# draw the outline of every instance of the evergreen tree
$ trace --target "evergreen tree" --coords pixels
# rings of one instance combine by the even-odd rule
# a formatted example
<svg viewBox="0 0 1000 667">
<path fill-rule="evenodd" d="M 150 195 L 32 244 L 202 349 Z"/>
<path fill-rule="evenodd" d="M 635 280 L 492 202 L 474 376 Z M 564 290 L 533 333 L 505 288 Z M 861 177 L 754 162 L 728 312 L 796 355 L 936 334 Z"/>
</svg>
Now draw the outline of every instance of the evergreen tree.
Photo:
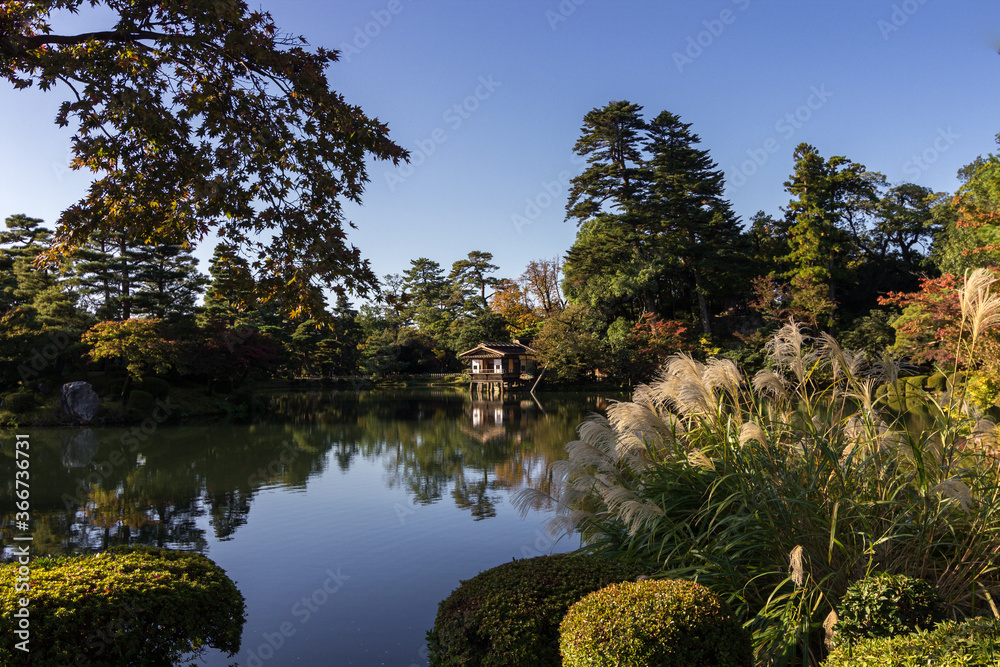
<svg viewBox="0 0 1000 667">
<path fill-rule="evenodd" d="M 832 319 L 838 296 L 837 283 L 846 284 L 853 280 L 847 265 L 860 254 L 860 230 L 865 227 L 861 221 L 878 203 L 877 187 L 885 178 L 842 156 L 835 156 L 826 161 L 810 144 L 802 143 L 794 150 L 795 170 L 784 188 L 794 197 L 785 211 L 789 252 L 782 260 L 790 266 L 784 277 L 790 279 L 793 287 L 793 303 L 797 295 L 802 305 L 817 321 L 821 315 Z"/>
<path fill-rule="evenodd" d="M 135 275 L 135 293 L 133 299 L 133 309 L 136 314 L 162 319 L 171 320 L 193 315 L 197 300 L 209 280 L 197 270 L 197 259 L 186 249 L 179 244 L 159 243 L 141 247 L 137 251 L 137 269 Z"/>
<path fill-rule="evenodd" d="M 669 263 L 679 265 L 688 282 L 686 292 L 695 294 L 704 333 L 711 334 L 711 327 L 708 303 L 710 297 L 732 289 L 738 270 L 742 237 L 739 221 L 724 198 L 724 176 L 710 157 L 708 151 L 696 148 L 701 139 L 690 131 L 690 124 L 681 122 L 678 116 L 664 110 L 649 126 L 646 147 L 649 157 L 646 164 L 649 184 L 645 206 L 648 211 L 643 231 L 657 247 L 663 265 Z"/>
<path fill-rule="evenodd" d="M 410 262 L 411 266 L 403 275 L 403 284 L 407 293 L 410 297 L 412 318 L 416 323 L 420 331 L 436 339 L 446 338 L 446 333 L 452 320 L 452 314 L 446 306 L 451 299 L 451 285 L 444 275 L 441 266 L 435 261 L 422 257 Z"/>
</svg>

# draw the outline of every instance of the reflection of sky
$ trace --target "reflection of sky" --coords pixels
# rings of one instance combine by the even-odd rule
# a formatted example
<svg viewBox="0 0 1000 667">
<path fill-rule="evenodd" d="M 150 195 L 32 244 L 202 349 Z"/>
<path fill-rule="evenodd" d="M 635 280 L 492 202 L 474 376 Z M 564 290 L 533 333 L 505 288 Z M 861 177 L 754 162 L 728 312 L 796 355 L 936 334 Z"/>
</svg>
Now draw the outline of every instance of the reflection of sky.
<svg viewBox="0 0 1000 667">
<path fill-rule="evenodd" d="M 547 515 L 532 513 L 523 521 L 511 505 L 506 491 L 496 508 L 496 516 L 478 523 L 451 502 L 415 505 L 406 489 L 385 487 L 383 461 L 358 459 L 346 473 L 329 464 L 321 477 L 312 479 L 304 493 L 292 494 L 281 488 L 267 489 L 255 498 L 250 519 L 230 542 L 209 541 L 207 553 L 235 580 L 248 601 L 248 618 L 239 665 L 247 664 L 249 653 L 289 621 L 295 631 L 267 664 L 392 665 L 427 664 L 418 654 L 434 619 L 438 603 L 463 581 L 488 568 L 521 557 L 571 550 L 578 544 L 565 539 L 554 545 L 542 530 Z M 313 613 L 300 602 L 309 597 L 329 579 L 328 570 L 341 576 L 343 586 Z M 228 665 L 224 656 L 209 656 L 208 667 Z"/>
</svg>

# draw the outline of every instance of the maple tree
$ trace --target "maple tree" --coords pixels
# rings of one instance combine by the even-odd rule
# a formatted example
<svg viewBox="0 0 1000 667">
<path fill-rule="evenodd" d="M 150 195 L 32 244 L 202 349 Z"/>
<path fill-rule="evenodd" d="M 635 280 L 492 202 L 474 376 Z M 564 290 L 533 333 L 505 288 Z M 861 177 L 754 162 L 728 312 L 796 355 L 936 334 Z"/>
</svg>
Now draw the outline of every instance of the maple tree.
<svg viewBox="0 0 1000 667">
<path fill-rule="evenodd" d="M 971 355 L 969 323 L 963 320 L 959 294 L 965 284 L 963 278 L 947 273 L 938 278 L 922 278 L 919 292 L 907 293 L 894 292 L 879 298 L 879 305 L 893 305 L 902 309 L 902 314 L 891 324 L 896 331 L 895 348 L 917 363 L 933 363 L 949 369 L 956 361 L 965 368 L 980 367 L 993 372 L 1000 372 L 996 365 L 1000 355 L 1000 345 L 995 332 L 990 334 Z"/>
<path fill-rule="evenodd" d="M 347 244 L 342 201 L 359 201 L 367 180 L 365 158 L 405 160 L 408 153 L 389 139 L 387 126 L 348 103 L 328 85 L 325 68 L 339 58 L 336 51 L 309 48 L 304 39 L 281 35 L 268 12 L 251 11 L 239 0 L 200 0 L 157 2 L 140 0 L 50 0 L 0 3 L 0 76 L 16 88 L 65 89 L 67 96 L 56 116 L 57 125 L 77 124 L 72 141 L 73 169 L 90 169 L 96 176 L 85 197 L 61 213 L 53 244 L 45 256 L 50 261 L 71 252 L 97 233 L 116 232 L 141 242 L 191 244 L 213 232 L 249 256 L 263 297 L 278 296 L 302 309 L 319 311 L 319 285 L 366 295 L 378 282 L 357 248 Z M 106 29 L 72 34 L 54 34 L 51 22 L 82 10 L 102 17 L 109 10 L 117 16 Z"/>
</svg>

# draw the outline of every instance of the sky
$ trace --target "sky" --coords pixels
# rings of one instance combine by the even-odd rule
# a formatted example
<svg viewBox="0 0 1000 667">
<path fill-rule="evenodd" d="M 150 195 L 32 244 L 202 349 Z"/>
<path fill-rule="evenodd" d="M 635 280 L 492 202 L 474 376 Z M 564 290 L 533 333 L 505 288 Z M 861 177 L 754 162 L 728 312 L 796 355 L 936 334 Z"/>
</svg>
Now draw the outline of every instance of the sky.
<svg viewBox="0 0 1000 667">
<path fill-rule="evenodd" d="M 416 257 L 428 257 L 446 270 L 473 250 L 490 251 L 502 277 L 517 277 L 531 260 L 563 256 L 575 240 L 576 224 L 564 221 L 569 182 L 585 165 L 573 152 L 585 113 L 620 99 L 641 105 L 648 121 L 665 109 L 687 121 L 726 176 L 726 195 L 745 224 L 758 210 L 777 215 L 790 198 L 782 186 L 793 170 L 793 150 L 801 141 L 814 145 L 825 158 L 839 154 L 884 174 L 892 185 L 910 181 L 945 193 L 957 190 L 956 170 L 981 155 L 997 151 L 995 136 L 1000 130 L 1000 3 L 995 0 L 525 0 L 341 0 L 261 0 L 249 6 L 270 12 L 282 31 L 305 37 L 311 45 L 341 49 L 341 59 L 327 71 L 332 86 L 350 102 L 389 125 L 391 138 L 412 152 L 409 166 L 372 161 L 362 206 L 347 205 L 346 217 L 358 227 L 348 235 L 380 276 L 405 271 Z M 17 91 L 0 82 L 0 219 L 21 212 L 53 224 L 62 210 L 84 194 L 90 174 L 67 170 L 70 130 L 57 128 L 53 120 L 63 92 Z M 107 25 L 106 17 L 82 12 L 66 28 L 79 31 Z M 206 261 L 213 249 L 208 241 L 195 253 Z"/>
</svg>

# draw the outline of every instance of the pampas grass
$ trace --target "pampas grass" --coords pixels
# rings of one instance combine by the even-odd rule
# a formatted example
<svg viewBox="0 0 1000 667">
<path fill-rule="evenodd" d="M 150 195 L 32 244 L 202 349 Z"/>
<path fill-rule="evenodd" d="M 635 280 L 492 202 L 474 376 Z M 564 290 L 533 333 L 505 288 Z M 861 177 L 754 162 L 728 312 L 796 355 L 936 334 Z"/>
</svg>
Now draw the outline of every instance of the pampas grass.
<svg viewBox="0 0 1000 667">
<path fill-rule="evenodd" d="M 589 550 L 654 565 L 663 577 L 696 579 L 730 600 L 753 633 L 758 665 L 818 665 L 825 654 L 822 626 L 851 582 L 875 570 L 903 573 L 935 583 L 953 617 L 971 614 L 1000 593 L 1000 462 L 996 457 L 995 426 L 937 405 L 931 396 L 916 396 L 936 422 L 923 430 L 906 429 L 900 416 L 875 396 L 881 384 L 899 385 L 900 362 L 887 354 L 867 365 L 862 355 L 843 348 L 828 334 L 812 339 L 794 321 L 783 327 L 767 345 L 773 367 L 748 381 L 733 363 L 719 359 L 702 363 L 685 354 L 671 357 L 654 381 L 636 388 L 633 402 L 612 403 L 605 418 L 596 416 L 580 426 L 580 440 L 567 445 L 570 459 L 554 465 L 559 511 L 550 528 L 580 531 Z M 989 296 L 989 280 L 976 272 L 969 278 L 962 299 L 972 346 L 985 328 L 1000 321 L 1000 299 Z M 534 492 L 525 490 L 514 501 L 529 507 Z"/>
</svg>

